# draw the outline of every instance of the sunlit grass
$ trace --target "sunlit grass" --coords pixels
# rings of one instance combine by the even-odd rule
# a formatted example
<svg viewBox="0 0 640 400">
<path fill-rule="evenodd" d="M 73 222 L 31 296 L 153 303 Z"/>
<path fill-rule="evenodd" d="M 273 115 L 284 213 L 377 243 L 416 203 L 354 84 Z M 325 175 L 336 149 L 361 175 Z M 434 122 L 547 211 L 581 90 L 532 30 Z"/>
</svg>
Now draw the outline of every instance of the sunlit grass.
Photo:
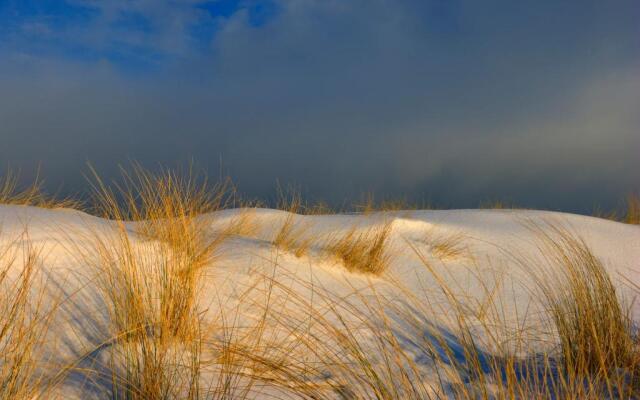
<svg viewBox="0 0 640 400">
<path fill-rule="evenodd" d="M 0 204 L 22 205 L 33 206 L 44 208 L 82 208 L 82 202 L 72 198 L 64 198 L 60 199 L 55 196 L 48 195 L 43 189 L 44 182 L 37 174 L 31 184 L 21 185 L 20 180 L 20 174 L 8 168 L 0 178 Z"/>
<path fill-rule="evenodd" d="M 640 195 L 632 194 L 627 197 L 627 208 L 625 217 L 624 222 L 631 224 L 640 225 Z"/>
<path fill-rule="evenodd" d="M 85 261 L 96 272 L 98 289 L 107 307 L 114 343 L 110 348 L 112 352 L 114 393 L 125 398 L 140 399 L 200 398 L 199 380 L 200 366 L 201 318 L 198 300 L 204 272 L 214 262 L 219 246 L 231 232 L 244 230 L 234 223 L 220 231 L 210 231 L 211 220 L 204 219 L 204 214 L 221 209 L 226 196 L 224 184 L 209 186 L 206 181 L 197 181 L 190 170 L 185 176 L 168 170 L 154 174 L 135 165 L 132 172 L 123 172 L 123 183 L 113 191 L 96 176 L 97 209 L 113 220 L 113 233 L 106 235 L 98 231 L 81 251 Z"/>
<path fill-rule="evenodd" d="M 311 227 L 309 222 L 299 220 L 299 215 L 302 211 L 302 207 L 300 195 L 294 192 L 288 196 L 281 194 L 281 199 L 279 200 L 278 209 L 282 210 L 287 213 L 280 227 L 276 230 L 272 240 L 272 244 L 279 249 L 293 254 L 297 257 L 301 257 L 307 253 L 315 238 L 307 232 Z"/>
<path fill-rule="evenodd" d="M 52 311 L 45 309 L 40 267 L 41 258 L 39 250 L 33 246 L 26 233 L 17 240 L 3 244 L 0 250 L 0 400 L 12 400 L 31 399 L 44 392 L 47 384 L 45 374 L 38 363 L 41 356 L 42 348 L 51 321 Z"/>
<path fill-rule="evenodd" d="M 458 260 L 470 258 L 470 252 L 468 246 L 465 242 L 467 238 L 463 232 L 459 232 L 445 233 L 441 232 L 437 229 L 430 229 L 425 236 L 424 242 L 429 246 L 430 252 L 437 258 L 443 261 Z"/>
<path fill-rule="evenodd" d="M 601 261 L 591 251 L 585 241 L 562 226 L 550 224 L 532 227 L 540 239 L 540 251 L 547 261 L 547 267 L 530 269 L 536 281 L 537 289 L 550 313 L 560 341 L 560 349 L 565 369 L 573 374 L 572 378 L 578 379 L 588 377 L 608 387 L 608 395 L 612 396 L 623 389 L 628 379 L 636 380 L 640 371 L 640 354 L 633 338 L 633 327 L 629 307 L 624 305 L 611 279 Z M 622 376 L 619 371 L 625 371 Z"/>
<path fill-rule="evenodd" d="M 389 267 L 393 254 L 390 248 L 390 240 L 394 221 L 390 220 L 381 224 L 363 228 L 353 227 L 346 232 L 331 238 L 327 242 L 324 249 L 331 255 L 340 260 L 342 264 L 348 271 L 353 272 L 377 275 L 381 274 Z"/>
</svg>

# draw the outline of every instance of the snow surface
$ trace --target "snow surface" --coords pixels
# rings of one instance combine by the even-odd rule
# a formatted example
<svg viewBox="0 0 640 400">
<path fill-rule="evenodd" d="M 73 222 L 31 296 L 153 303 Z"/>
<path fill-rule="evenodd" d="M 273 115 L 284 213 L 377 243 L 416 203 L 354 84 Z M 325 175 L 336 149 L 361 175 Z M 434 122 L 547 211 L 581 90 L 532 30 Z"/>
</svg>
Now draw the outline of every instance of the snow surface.
<svg viewBox="0 0 640 400">
<path fill-rule="evenodd" d="M 321 249 L 315 248 L 300 258 L 277 249 L 271 243 L 271 238 L 287 217 L 287 212 L 267 209 L 251 210 L 251 219 L 260 227 L 252 237 L 234 236 L 223 243 L 217 257 L 203 279 L 200 303 L 206 311 L 204 317 L 213 321 L 234 312 L 238 322 L 260 319 L 263 311 L 246 298 L 247 288 L 258 286 L 259 277 L 270 276 L 280 285 L 298 293 L 312 305 L 326 300 L 316 299 L 313 293 L 322 290 L 338 299 L 354 298 L 353 303 L 366 315 L 371 311 L 360 303 L 374 290 L 389 298 L 402 301 L 411 293 L 418 297 L 428 295 L 429 302 L 446 317 L 450 308 L 431 273 L 426 269 L 416 251 L 437 268 L 454 292 L 470 304 L 487 304 L 487 287 L 497 289 L 491 301 L 501 301 L 507 325 L 537 327 L 543 317 L 533 294 L 527 289 L 530 276 L 514 259 L 514 254 L 544 263 L 537 246 L 539 240 L 530 228 L 531 222 L 560 224 L 583 238 L 593 252 L 605 265 L 623 298 L 631 305 L 633 294 L 627 282 L 640 285 L 640 227 L 584 216 L 553 212 L 521 210 L 435 210 L 343 215 L 296 216 L 294 221 L 307 227 L 303 234 L 320 237 L 340 234 L 354 227 L 361 229 L 393 219 L 391 247 L 394 256 L 389 269 L 379 277 L 348 273 L 337 260 L 322 256 Z M 96 279 L 72 250 L 88 240 L 93 233 L 108 234 L 114 223 L 77 211 L 64 209 L 50 210 L 21 206 L 2 205 L 0 209 L 0 243 L 10 243 L 25 236 L 41 250 L 43 269 L 52 299 L 64 299 L 66 312 L 58 313 L 42 357 L 53 364 L 64 363 L 84 355 L 92 348 L 95 353 L 93 359 L 101 359 L 100 351 L 109 340 L 109 333 L 102 328 L 106 313 L 92 283 Z M 105 398 L 104 392 L 80 375 L 72 373 L 59 389 L 62 398 Z M 438 258 L 431 247 L 435 238 L 444 238 L 461 234 L 464 255 Z M 203 217 L 213 234 L 239 216 L 240 210 L 226 210 Z M 411 339 L 402 342 L 405 349 L 418 363 L 425 357 Z M 271 303 L 272 309 L 286 303 L 285 296 L 276 290 Z M 427 334 L 399 326 L 402 332 L 423 336 Z M 632 314 L 637 322 L 640 318 L 640 308 L 636 305 Z M 449 326 L 445 319 L 424 322 Z M 135 237 L 135 224 L 128 224 Z M 257 302 L 264 290 L 252 298 Z M 541 347 L 554 345 L 541 342 Z"/>
</svg>

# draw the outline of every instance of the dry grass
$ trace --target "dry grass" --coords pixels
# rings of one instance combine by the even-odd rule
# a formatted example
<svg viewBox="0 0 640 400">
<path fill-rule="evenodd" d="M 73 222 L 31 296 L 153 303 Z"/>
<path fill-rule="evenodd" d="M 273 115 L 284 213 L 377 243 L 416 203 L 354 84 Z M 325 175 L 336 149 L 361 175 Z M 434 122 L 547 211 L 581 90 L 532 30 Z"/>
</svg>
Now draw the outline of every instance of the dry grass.
<svg viewBox="0 0 640 400">
<path fill-rule="evenodd" d="M 507 201 L 503 200 L 490 200 L 486 201 L 480 202 L 479 209 L 491 209 L 502 210 L 515 209 L 519 208 L 512 202 Z"/>
<path fill-rule="evenodd" d="M 592 213 L 592 216 L 605 219 L 637 225 L 640 224 L 640 195 L 633 193 L 627 196 L 624 202 L 624 208 L 620 210 L 603 211 L 597 206 Z"/>
<path fill-rule="evenodd" d="M 187 363 L 199 357 L 199 337 L 198 292 L 202 270 L 209 255 L 202 251 L 191 253 L 191 249 L 175 249 L 165 243 L 156 241 L 140 243 L 122 229 L 115 239 L 95 243 L 95 262 L 92 266 L 98 274 L 97 284 L 100 295 L 106 305 L 108 314 L 108 330 L 112 337 L 109 349 L 114 393 L 115 398 L 143 399 L 196 398 L 184 395 L 195 391 L 197 382 L 198 363 Z"/>
<path fill-rule="evenodd" d="M 389 220 L 381 225 L 377 225 L 363 229 L 357 227 L 353 227 L 345 233 L 335 238 L 331 238 L 325 246 L 326 251 L 331 255 L 337 257 L 348 271 L 367 274 L 379 275 L 383 273 L 388 267 L 392 258 L 392 252 L 389 248 L 389 242 L 392 229 L 393 221 Z"/>
<path fill-rule="evenodd" d="M 599 207 L 595 207 L 591 214 L 591 216 L 612 221 L 620 221 L 620 217 L 617 211 L 613 210 L 609 211 L 604 210 Z"/>
<path fill-rule="evenodd" d="M 446 374 L 449 381 L 457 383 L 454 398 L 564 398 L 571 399 L 638 398 L 640 388 L 637 384 L 640 362 L 638 346 L 634 341 L 629 311 L 622 305 L 614 286 L 601 262 L 593 255 L 584 241 L 564 228 L 551 224 L 533 227 L 540 240 L 539 250 L 546 263 L 543 267 L 532 258 L 519 258 L 518 263 L 533 276 L 533 286 L 525 288 L 540 300 L 548 312 L 551 322 L 550 331 L 541 336 L 539 332 L 532 337 L 555 337 L 559 345 L 557 351 L 540 353 L 531 341 L 531 335 L 520 328 L 513 331 L 505 331 L 504 304 L 494 293 L 500 282 L 493 284 L 483 283 L 483 277 L 469 269 L 470 276 L 477 276 L 489 304 L 471 304 L 452 287 L 444 272 L 438 270 L 414 248 L 440 289 L 450 308 L 440 314 L 449 316 L 456 328 L 456 346 L 452 346 L 451 338 L 435 330 L 432 335 L 441 352 L 435 352 L 437 369 Z M 493 349 L 491 354 L 483 353 L 484 348 Z M 415 300 L 415 309 L 424 310 Z M 433 315 L 422 310 L 417 315 Z M 433 321 L 433 317 L 423 320 Z"/>
<path fill-rule="evenodd" d="M 326 215 L 335 214 L 336 211 L 330 207 L 327 203 L 322 201 L 319 201 L 314 204 L 305 207 L 304 212 L 305 215 Z"/>
<path fill-rule="evenodd" d="M 205 180 L 199 182 L 190 169 L 186 175 L 164 170 L 155 175 L 135 165 L 132 173 L 123 172 L 123 185 L 118 186 L 117 195 L 109 189 L 97 178 L 98 183 L 96 197 L 104 214 L 115 219 L 118 233 L 115 244 L 98 240 L 96 249 L 99 256 L 99 273 L 108 280 L 103 285 L 110 293 L 115 310 L 130 310 L 134 323 L 119 324 L 120 330 L 137 329 L 148 319 L 145 315 L 150 314 L 154 320 L 171 325 L 172 335 L 181 336 L 190 324 L 200 275 L 205 267 L 210 264 L 218 247 L 227 236 L 226 232 L 208 232 L 207 228 L 211 222 L 203 218 L 203 214 L 215 212 L 222 207 L 226 193 L 224 184 L 210 187 Z M 151 240 L 141 242 L 130 234 L 126 220 L 138 222 L 137 231 Z M 152 304 L 155 296 L 161 300 L 157 310 L 135 310 L 140 304 Z M 122 299 L 122 293 L 129 294 Z"/>
<path fill-rule="evenodd" d="M 261 227 L 259 222 L 255 218 L 255 208 L 251 206 L 243 206 L 237 210 L 237 215 L 231 219 L 227 225 L 222 228 L 222 230 L 226 235 L 233 236 L 254 237 Z"/>
<path fill-rule="evenodd" d="M 374 399 L 429 398 L 418 394 L 425 394 L 424 388 L 427 383 L 418 381 L 412 383 L 401 374 L 409 370 L 395 370 L 403 364 L 403 360 L 410 360 L 409 355 L 403 352 L 392 332 L 377 324 L 381 309 L 375 300 L 365 302 L 363 308 L 326 289 L 312 287 L 312 283 L 295 280 L 296 284 L 315 292 L 312 299 L 267 273 L 260 277 L 269 289 L 264 298 L 285 298 L 286 302 L 276 307 L 256 304 L 256 308 L 264 310 L 264 316 L 260 323 L 270 324 L 270 329 L 263 329 L 257 336 L 261 338 L 259 347 L 253 340 L 248 347 L 237 342 L 227 348 L 237 370 L 241 369 L 245 371 L 244 377 L 257 386 L 267 384 L 278 389 L 277 398 L 318 399 Z M 412 384 L 415 390 L 405 391 Z M 365 297 L 357 296 L 360 301 Z M 373 342 L 366 338 L 373 338 Z"/>
<path fill-rule="evenodd" d="M 623 222 L 630 224 L 640 225 L 640 195 L 632 194 L 627 197 L 627 206 L 626 215 Z"/>
<path fill-rule="evenodd" d="M 37 362 L 45 336 L 48 330 L 52 312 L 44 312 L 42 291 L 32 294 L 39 272 L 39 252 L 26 237 L 3 246 L 0 254 L 0 400 L 31 399 L 44 392 L 45 378 Z"/>
<path fill-rule="evenodd" d="M 206 176 L 197 174 L 191 165 L 185 170 L 160 169 L 158 173 L 153 173 L 134 163 L 129 170 L 121 168 L 122 181 L 114 183 L 115 190 L 106 185 L 95 170 L 91 169 L 94 178 L 91 184 L 94 191 L 94 211 L 97 215 L 119 221 L 139 221 L 139 231 L 151 237 L 171 242 L 180 241 L 180 238 L 172 236 L 177 232 L 174 227 L 176 221 L 184 225 L 182 229 L 198 233 L 202 224 L 200 216 L 220 210 L 232 202 L 234 193 L 231 183 L 227 180 L 211 185 Z"/>
<path fill-rule="evenodd" d="M 425 241 L 428 245 L 431 252 L 434 256 L 443 261 L 466 259 L 470 258 L 470 253 L 468 248 L 465 243 L 466 235 L 461 232 L 455 232 L 447 234 L 441 234 L 431 230 L 427 233 Z"/>
<path fill-rule="evenodd" d="M 297 220 L 302 209 L 300 194 L 296 192 L 291 192 L 288 196 L 280 192 L 280 199 L 278 205 L 278 209 L 285 211 L 287 214 L 282 224 L 275 234 L 272 240 L 272 244 L 279 249 L 293 254 L 297 257 L 301 257 L 307 253 L 316 238 L 308 234 L 308 230 L 312 227 L 308 223 Z"/>
<path fill-rule="evenodd" d="M 314 371 L 312 364 L 306 364 L 299 351 L 304 344 L 296 341 L 286 340 L 292 337 L 278 337 L 274 332 L 274 326 L 283 327 L 280 313 L 288 311 L 272 304 L 272 299 L 276 297 L 276 288 L 279 284 L 269 275 L 257 276 L 256 286 L 248 288 L 240 297 L 240 308 L 249 304 L 251 310 L 259 314 L 258 318 L 250 322 L 239 323 L 241 310 L 219 311 L 219 322 L 202 343 L 204 348 L 213 355 L 212 362 L 207 363 L 207 371 L 214 378 L 207 383 L 206 399 L 248 399 L 263 396 L 276 398 L 319 399 L 327 398 L 318 387 L 307 379 Z M 291 329 L 299 333 L 302 326 L 294 327 L 289 325 L 286 329 Z"/>
<path fill-rule="evenodd" d="M 56 199 L 56 196 L 49 196 L 42 189 L 44 182 L 37 174 L 32 184 L 23 187 L 19 184 L 20 178 L 20 174 L 8 169 L 0 179 L 0 204 L 21 205 L 25 205 L 51 209 L 58 208 L 71 208 L 78 209 L 82 208 L 82 202 L 71 198 Z"/>
<path fill-rule="evenodd" d="M 363 200 L 358 203 L 354 204 L 352 208 L 357 212 L 361 213 L 364 215 L 369 215 L 375 212 L 402 211 L 411 211 L 421 209 L 431 209 L 431 207 L 427 204 L 412 203 L 405 199 L 401 198 L 376 200 L 376 199 L 373 193 L 369 193 L 363 196 Z"/>
<path fill-rule="evenodd" d="M 123 172 L 124 182 L 115 193 L 96 178 L 98 209 L 113 219 L 114 230 L 113 234 L 96 233 L 88 249 L 83 250 L 83 258 L 96 272 L 98 289 L 107 307 L 113 341 L 112 350 L 114 393 L 125 398 L 142 399 L 199 398 L 200 318 L 199 292 L 204 271 L 213 261 L 220 245 L 228 235 L 227 231 L 211 232 L 207 229 L 212 221 L 201 216 L 220 209 L 225 199 L 224 185 L 209 186 L 204 182 L 199 182 L 190 173 L 182 176 L 166 170 L 154 175 L 135 165 L 132 173 Z M 138 222 L 133 233 L 126 219 Z M 238 229 L 233 223 L 230 230 Z"/>
<path fill-rule="evenodd" d="M 629 314 L 629 309 L 623 306 L 612 281 L 602 263 L 591 251 L 583 239 L 558 225 L 546 224 L 544 229 L 538 226 L 533 228 L 540 239 L 540 248 L 548 263 L 548 268 L 534 270 L 534 275 L 540 292 L 551 315 L 560 340 L 562 359 L 567 370 L 572 372 L 578 377 L 589 376 L 610 386 L 621 386 L 622 382 L 611 382 L 617 379 L 624 379 L 616 375 L 622 370 L 636 378 L 640 370 L 638 350 L 632 340 L 632 320 Z M 609 394 L 613 394 L 614 390 L 610 387 Z"/>
<path fill-rule="evenodd" d="M 286 217 L 284 222 L 276 233 L 272 241 L 273 245 L 282 250 L 293 254 L 297 257 L 301 257 L 308 253 L 309 250 L 316 239 L 311 235 L 307 234 L 307 232 L 310 227 L 309 225 L 301 222 L 295 223 L 296 215 L 297 214 L 289 213 Z"/>
</svg>

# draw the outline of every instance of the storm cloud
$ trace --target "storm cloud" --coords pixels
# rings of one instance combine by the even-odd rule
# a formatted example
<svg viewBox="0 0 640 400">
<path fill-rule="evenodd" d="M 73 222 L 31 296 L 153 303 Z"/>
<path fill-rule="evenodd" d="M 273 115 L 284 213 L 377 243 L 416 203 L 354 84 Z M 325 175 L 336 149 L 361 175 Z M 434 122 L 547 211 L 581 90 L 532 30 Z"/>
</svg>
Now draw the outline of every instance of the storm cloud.
<svg viewBox="0 0 640 400">
<path fill-rule="evenodd" d="M 522 205 L 585 212 L 597 204 L 612 208 L 627 192 L 640 189 L 640 7 L 635 1 L 592 1 L 546 2 L 407 0 L 147 1 L 75 1 L 61 2 L 7 2 L 0 10 L 0 160 L 27 171 L 40 163 L 49 186 L 82 191 L 87 160 L 106 176 L 115 174 L 117 164 L 135 160 L 151 167 L 160 163 L 170 165 L 192 159 L 215 175 L 221 165 L 246 195 L 264 197 L 272 194 L 276 181 L 298 185 L 307 196 L 336 203 L 366 192 L 453 207 L 471 207 L 484 200 L 505 199 Z"/>
</svg>

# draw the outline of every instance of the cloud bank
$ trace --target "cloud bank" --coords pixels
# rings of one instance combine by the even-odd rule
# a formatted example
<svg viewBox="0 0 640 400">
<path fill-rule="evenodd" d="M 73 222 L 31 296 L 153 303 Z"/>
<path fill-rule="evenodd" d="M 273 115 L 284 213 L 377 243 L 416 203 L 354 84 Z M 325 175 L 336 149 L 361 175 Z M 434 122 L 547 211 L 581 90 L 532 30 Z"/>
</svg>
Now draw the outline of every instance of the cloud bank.
<svg viewBox="0 0 640 400">
<path fill-rule="evenodd" d="M 366 191 L 453 207 L 477 206 L 481 200 L 505 199 L 527 206 L 588 212 L 594 205 L 612 206 L 629 191 L 640 189 L 640 32 L 638 7 L 631 1 L 533 2 L 527 5 L 510 2 L 387 0 L 171 1 L 72 1 L 55 6 L 25 6 L 28 2 L 8 3 L 0 12 L 0 158 L 4 162 L 27 170 L 40 162 L 50 186 L 80 191 L 87 159 L 109 177 L 117 164 L 134 158 L 149 166 L 193 159 L 215 174 L 221 163 L 247 195 L 264 197 L 272 194 L 276 180 L 297 184 L 307 196 L 337 203 Z"/>
</svg>

